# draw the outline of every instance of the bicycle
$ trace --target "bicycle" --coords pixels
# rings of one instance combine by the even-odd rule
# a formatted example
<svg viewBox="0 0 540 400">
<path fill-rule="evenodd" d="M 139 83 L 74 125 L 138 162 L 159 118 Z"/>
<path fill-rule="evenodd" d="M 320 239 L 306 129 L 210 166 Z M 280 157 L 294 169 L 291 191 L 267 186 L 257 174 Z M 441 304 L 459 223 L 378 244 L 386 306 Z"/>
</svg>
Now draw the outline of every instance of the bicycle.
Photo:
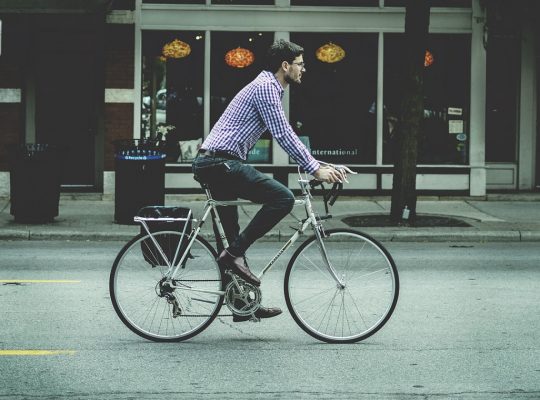
<svg viewBox="0 0 540 400">
<path fill-rule="evenodd" d="M 260 306 L 262 297 L 260 289 L 219 266 L 217 262 L 217 251 L 199 233 L 211 213 L 224 246 L 229 246 L 215 206 L 249 205 L 250 201 L 218 201 L 213 199 L 207 187 L 203 185 L 207 198 L 201 220 L 192 219 L 191 210 L 182 218 L 171 217 L 151 218 L 137 215 L 134 219 L 145 229 L 122 248 L 115 260 L 110 275 L 109 288 L 114 309 L 124 324 L 132 331 L 143 338 L 160 342 L 182 341 L 193 337 L 207 328 L 218 315 L 224 303 L 231 312 L 257 320 L 255 313 Z M 287 266 L 284 281 L 284 293 L 287 307 L 296 323 L 308 334 L 319 340 L 331 343 L 350 343 L 364 340 L 378 331 L 390 318 L 395 308 L 399 292 L 399 280 L 397 268 L 390 254 L 381 243 L 364 233 L 350 229 L 324 229 L 323 222 L 330 217 L 328 206 L 334 204 L 343 185 L 334 183 L 331 191 L 323 197 L 326 215 L 321 216 L 313 210 L 311 190 L 319 184 L 299 172 L 300 197 L 295 200 L 295 205 L 304 205 L 307 217 L 300 221 L 298 228 L 258 275 L 261 280 L 279 258 L 310 226 L 313 232 L 294 252 Z M 148 224 L 156 222 L 167 224 L 182 224 L 183 229 L 151 231 Z"/>
</svg>

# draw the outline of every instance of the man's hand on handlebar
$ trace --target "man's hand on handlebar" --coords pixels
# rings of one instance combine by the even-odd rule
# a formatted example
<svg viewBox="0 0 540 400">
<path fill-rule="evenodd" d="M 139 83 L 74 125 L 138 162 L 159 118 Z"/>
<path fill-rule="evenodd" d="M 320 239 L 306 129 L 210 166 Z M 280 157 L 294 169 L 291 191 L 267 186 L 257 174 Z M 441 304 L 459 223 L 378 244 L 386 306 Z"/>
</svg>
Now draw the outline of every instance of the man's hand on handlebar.
<svg viewBox="0 0 540 400">
<path fill-rule="evenodd" d="M 320 167 L 313 175 L 316 179 L 323 182 L 332 183 L 338 183 L 348 182 L 347 177 L 347 173 L 356 174 L 356 172 L 354 172 L 347 167 L 342 165 L 336 166 L 331 164 L 327 164 Z"/>
</svg>

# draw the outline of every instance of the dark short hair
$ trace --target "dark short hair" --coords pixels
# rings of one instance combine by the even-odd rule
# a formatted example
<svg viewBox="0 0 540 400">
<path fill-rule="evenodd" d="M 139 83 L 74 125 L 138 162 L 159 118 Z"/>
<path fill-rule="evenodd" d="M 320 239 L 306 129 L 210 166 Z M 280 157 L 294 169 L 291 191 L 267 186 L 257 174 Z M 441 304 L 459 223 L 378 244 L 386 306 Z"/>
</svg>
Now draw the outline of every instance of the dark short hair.
<svg viewBox="0 0 540 400">
<path fill-rule="evenodd" d="M 292 63 L 296 57 L 300 56 L 304 53 L 304 49 L 300 46 L 292 42 L 287 41 L 283 39 L 281 39 L 274 41 L 267 53 L 266 66 L 267 70 L 276 73 L 279 69 L 283 61 L 287 61 L 288 63 Z"/>
</svg>

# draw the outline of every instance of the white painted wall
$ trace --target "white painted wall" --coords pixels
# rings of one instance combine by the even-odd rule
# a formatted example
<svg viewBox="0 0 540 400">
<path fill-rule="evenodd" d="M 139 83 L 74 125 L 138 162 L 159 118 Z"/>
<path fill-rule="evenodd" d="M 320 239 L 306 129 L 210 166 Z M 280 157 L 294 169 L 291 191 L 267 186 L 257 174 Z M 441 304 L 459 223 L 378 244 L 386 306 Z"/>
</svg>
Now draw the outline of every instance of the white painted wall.
<svg viewBox="0 0 540 400">
<path fill-rule="evenodd" d="M 470 143 L 469 156 L 471 169 L 470 176 L 470 196 L 484 196 L 486 192 L 485 146 L 485 120 L 486 98 L 486 50 L 484 47 L 484 25 L 486 21 L 486 17 L 484 11 L 480 6 L 480 0 L 473 0 L 472 36 L 471 41 L 471 89 L 470 124 Z"/>
<path fill-rule="evenodd" d="M 523 20 L 521 40 L 521 71 L 520 94 L 519 121 L 519 159 L 518 186 L 520 190 L 532 190 L 535 186 L 535 176 L 536 140 L 537 134 L 536 123 L 537 97 L 535 43 L 534 29 L 529 19 L 525 18 Z"/>
</svg>

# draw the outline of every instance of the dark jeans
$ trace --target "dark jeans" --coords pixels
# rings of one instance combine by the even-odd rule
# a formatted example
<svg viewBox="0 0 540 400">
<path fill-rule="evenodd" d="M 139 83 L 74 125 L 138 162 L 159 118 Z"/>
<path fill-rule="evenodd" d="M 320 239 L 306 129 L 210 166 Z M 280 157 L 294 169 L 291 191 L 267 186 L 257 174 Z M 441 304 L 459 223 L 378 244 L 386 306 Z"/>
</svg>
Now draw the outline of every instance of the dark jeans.
<svg viewBox="0 0 540 400">
<path fill-rule="evenodd" d="M 252 243 L 263 236 L 291 211 L 294 205 L 294 195 L 289 189 L 279 182 L 261 173 L 251 166 L 244 164 L 240 161 L 208 156 L 198 156 L 193 163 L 193 170 L 195 177 L 199 182 L 207 184 L 214 200 L 229 200 L 246 199 L 263 206 L 244 230 L 240 234 L 240 228 L 238 222 L 238 210 L 236 206 L 225 206 L 217 207 L 229 246 L 229 251 L 236 256 L 242 256 Z M 214 226 L 218 249 L 221 253 L 223 247 L 216 226 Z"/>
</svg>

